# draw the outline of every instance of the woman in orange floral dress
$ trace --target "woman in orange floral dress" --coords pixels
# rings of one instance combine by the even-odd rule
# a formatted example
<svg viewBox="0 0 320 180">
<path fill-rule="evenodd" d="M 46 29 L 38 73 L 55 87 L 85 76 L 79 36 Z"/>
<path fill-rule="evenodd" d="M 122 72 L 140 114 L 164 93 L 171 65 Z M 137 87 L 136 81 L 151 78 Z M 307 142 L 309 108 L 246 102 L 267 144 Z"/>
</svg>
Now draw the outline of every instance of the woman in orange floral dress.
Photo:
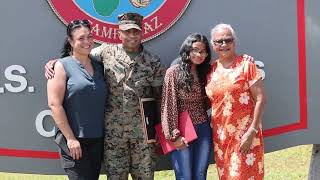
<svg viewBox="0 0 320 180">
<path fill-rule="evenodd" d="M 244 59 L 242 55 L 237 55 L 235 51 L 235 44 L 236 36 L 234 31 L 230 25 L 224 24 L 220 24 L 212 29 L 211 34 L 213 49 L 218 54 L 218 59 L 213 63 L 211 71 L 208 75 L 207 79 L 206 92 L 211 101 L 212 106 L 213 144 L 214 142 L 215 159 L 220 179 L 235 180 L 256 180 L 263 179 L 264 175 L 263 159 L 264 151 L 263 139 L 261 123 L 265 101 L 265 96 L 262 78 L 254 62 L 249 60 Z"/>
</svg>

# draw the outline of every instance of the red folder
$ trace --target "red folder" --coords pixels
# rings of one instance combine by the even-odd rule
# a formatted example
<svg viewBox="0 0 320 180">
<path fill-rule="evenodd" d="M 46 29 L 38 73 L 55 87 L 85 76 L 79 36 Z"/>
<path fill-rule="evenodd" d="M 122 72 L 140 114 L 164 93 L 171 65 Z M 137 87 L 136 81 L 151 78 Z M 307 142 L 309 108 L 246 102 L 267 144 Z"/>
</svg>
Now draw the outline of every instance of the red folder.
<svg viewBox="0 0 320 180">
<path fill-rule="evenodd" d="M 186 140 L 189 143 L 194 140 L 197 139 L 197 135 L 195 130 L 191 119 L 188 112 L 187 111 L 183 111 L 185 112 L 180 113 L 178 123 L 179 121 L 178 127 L 180 131 L 181 136 L 183 136 Z M 176 149 L 173 143 L 165 138 L 165 137 L 162 130 L 161 123 L 160 123 L 155 126 L 156 132 L 158 136 L 162 149 L 164 154 L 167 154 Z"/>
</svg>

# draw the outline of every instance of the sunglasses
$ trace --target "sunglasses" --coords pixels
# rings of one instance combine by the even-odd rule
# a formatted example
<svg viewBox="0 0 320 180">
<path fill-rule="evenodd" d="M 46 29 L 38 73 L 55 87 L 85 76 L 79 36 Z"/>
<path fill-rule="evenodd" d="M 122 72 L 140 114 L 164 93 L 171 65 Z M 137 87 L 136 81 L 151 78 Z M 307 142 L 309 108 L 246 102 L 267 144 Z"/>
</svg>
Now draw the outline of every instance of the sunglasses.
<svg viewBox="0 0 320 180">
<path fill-rule="evenodd" d="M 213 40 L 213 44 L 215 45 L 219 45 L 220 46 L 224 44 L 229 44 L 233 43 L 234 39 L 232 38 L 227 38 L 225 39 Z"/>
<path fill-rule="evenodd" d="M 72 21 L 68 24 L 72 27 L 78 26 L 81 25 L 85 26 L 90 28 L 90 22 L 87 20 L 74 20 Z"/>
</svg>

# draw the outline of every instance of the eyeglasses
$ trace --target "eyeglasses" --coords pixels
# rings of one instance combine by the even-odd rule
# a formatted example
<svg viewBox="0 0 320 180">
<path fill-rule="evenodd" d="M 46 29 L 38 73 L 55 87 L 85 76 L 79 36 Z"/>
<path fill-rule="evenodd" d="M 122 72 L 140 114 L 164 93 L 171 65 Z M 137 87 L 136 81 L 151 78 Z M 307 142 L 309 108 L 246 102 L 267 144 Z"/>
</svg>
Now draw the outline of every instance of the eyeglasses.
<svg viewBox="0 0 320 180">
<path fill-rule="evenodd" d="M 192 49 L 191 52 L 192 53 L 195 55 L 199 55 L 207 57 L 208 55 L 209 54 L 205 51 L 202 51 L 198 49 L 194 48 L 196 49 Z"/>
<path fill-rule="evenodd" d="M 228 38 L 224 39 L 214 40 L 212 41 L 214 45 L 219 45 L 220 46 L 224 44 L 229 44 L 233 43 L 234 39 L 232 38 Z"/>
</svg>

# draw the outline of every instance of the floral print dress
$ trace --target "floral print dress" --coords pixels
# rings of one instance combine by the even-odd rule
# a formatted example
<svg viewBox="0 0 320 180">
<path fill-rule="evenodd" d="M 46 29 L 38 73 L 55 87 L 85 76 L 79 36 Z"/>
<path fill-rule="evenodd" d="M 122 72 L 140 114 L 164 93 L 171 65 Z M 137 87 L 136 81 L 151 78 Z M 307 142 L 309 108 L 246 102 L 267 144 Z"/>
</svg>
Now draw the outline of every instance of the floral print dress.
<svg viewBox="0 0 320 180">
<path fill-rule="evenodd" d="M 240 148 L 241 138 L 249 128 L 253 120 L 255 102 L 250 92 L 249 88 L 262 77 L 253 61 L 243 60 L 242 56 L 237 56 L 230 68 L 226 69 L 218 65 L 217 60 L 212 66 L 211 72 L 208 75 L 208 80 L 206 88 L 206 92 L 211 102 L 212 108 L 213 141 L 214 147 L 216 165 L 220 179 L 235 180 L 256 180 L 263 179 L 264 174 L 263 159 L 264 149 L 261 125 L 259 127 L 258 132 L 255 137 L 248 153 L 241 153 Z"/>
</svg>

